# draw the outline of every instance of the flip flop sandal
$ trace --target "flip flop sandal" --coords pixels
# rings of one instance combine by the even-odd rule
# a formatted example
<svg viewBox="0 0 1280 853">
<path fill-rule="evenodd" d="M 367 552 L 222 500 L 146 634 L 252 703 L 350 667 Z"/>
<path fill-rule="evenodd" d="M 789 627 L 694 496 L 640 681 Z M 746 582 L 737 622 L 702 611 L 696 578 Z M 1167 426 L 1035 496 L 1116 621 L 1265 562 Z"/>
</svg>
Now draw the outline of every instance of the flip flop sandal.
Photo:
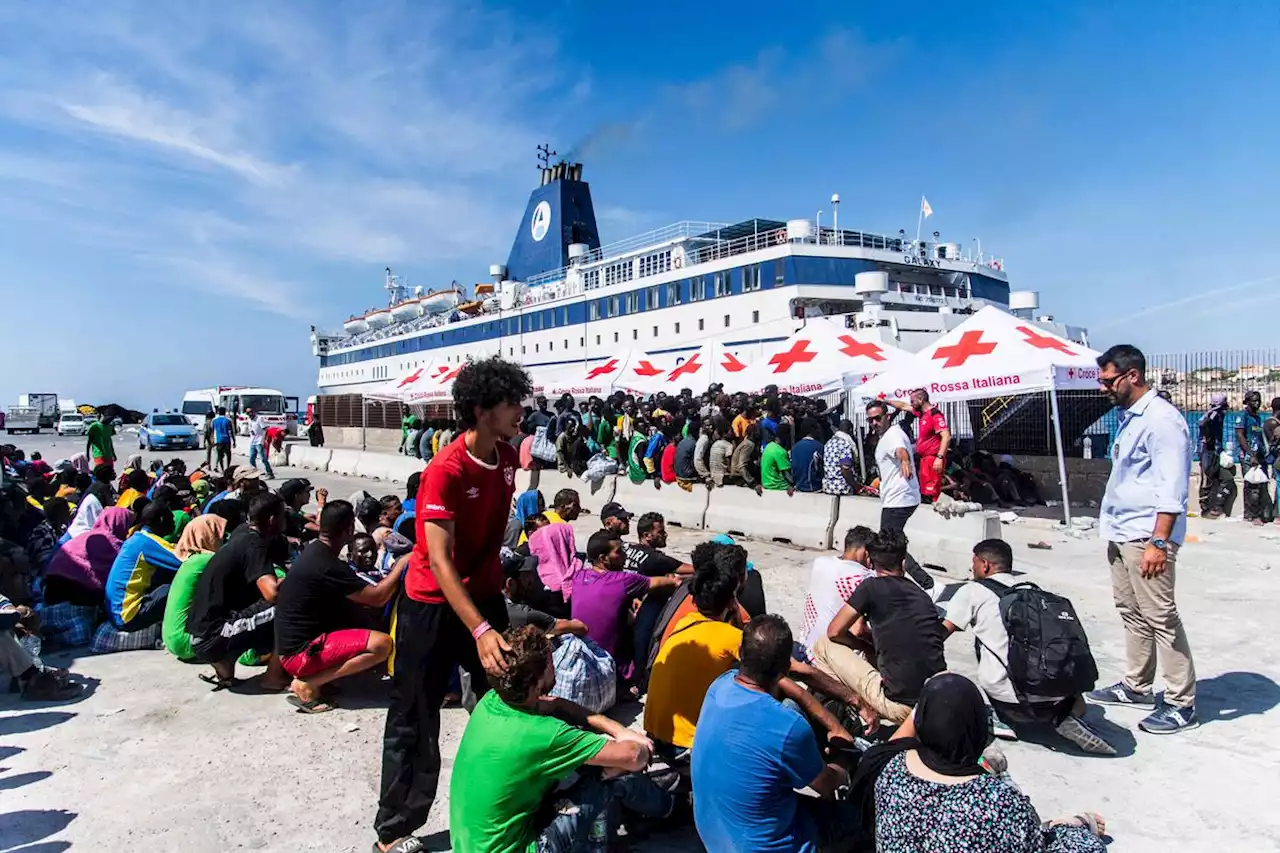
<svg viewBox="0 0 1280 853">
<path fill-rule="evenodd" d="M 1100 821 L 1100 814 L 1089 812 L 1082 812 L 1073 816 L 1078 819 L 1090 830 L 1093 835 L 1101 837 L 1106 830 L 1100 831 L 1099 827 Z"/>
<path fill-rule="evenodd" d="M 422 840 L 415 836 L 409 836 L 398 841 L 386 848 L 385 853 L 421 853 L 425 850 L 425 846 Z M 372 848 L 372 853 L 384 853 L 383 849 L 376 841 Z"/>
<path fill-rule="evenodd" d="M 239 683 L 236 678 L 222 679 L 215 674 L 201 673 L 198 676 L 201 681 L 212 686 L 212 692 L 228 689 L 235 686 Z"/>
<path fill-rule="evenodd" d="M 337 705 L 331 701 L 319 697 L 310 701 L 301 700 L 296 694 L 291 693 L 286 697 L 286 701 L 295 708 L 298 713 L 309 714 L 314 714 L 325 713 L 337 709 Z"/>
</svg>

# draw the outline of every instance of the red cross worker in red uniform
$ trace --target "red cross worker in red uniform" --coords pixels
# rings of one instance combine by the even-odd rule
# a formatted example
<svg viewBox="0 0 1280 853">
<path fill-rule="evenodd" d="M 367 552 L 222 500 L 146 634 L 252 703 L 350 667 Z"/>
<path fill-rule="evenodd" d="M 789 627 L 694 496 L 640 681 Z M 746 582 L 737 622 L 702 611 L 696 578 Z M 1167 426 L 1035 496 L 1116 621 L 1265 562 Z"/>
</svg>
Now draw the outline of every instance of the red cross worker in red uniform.
<svg viewBox="0 0 1280 853">
<path fill-rule="evenodd" d="M 909 404 L 896 401 L 886 401 L 901 411 L 912 413 L 916 421 L 916 457 L 919 468 L 921 498 L 931 501 L 939 496 L 946 466 L 946 458 L 952 436 L 945 415 L 940 408 L 930 402 L 927 391 L 922 388 L 913 390 L 909 397 Z"/>
</svg>

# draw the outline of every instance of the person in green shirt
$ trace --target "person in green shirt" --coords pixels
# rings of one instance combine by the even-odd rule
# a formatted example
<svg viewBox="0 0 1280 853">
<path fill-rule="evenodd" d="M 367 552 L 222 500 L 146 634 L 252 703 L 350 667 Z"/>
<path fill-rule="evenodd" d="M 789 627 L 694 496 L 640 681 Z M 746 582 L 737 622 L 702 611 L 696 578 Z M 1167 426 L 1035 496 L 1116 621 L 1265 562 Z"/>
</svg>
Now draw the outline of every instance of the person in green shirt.
<svg viewBox="0 0 1280 853">
<path fill-rule="evenodd" d="M 505 632 L 507 669 L 500 678 L 490 677 L 491 690 L 481 699 L 467 724 L 455 759 L 450 788 L 450 838 L 455 853 L 568 853 L 585 850 L 606 851 L 617 828 L 618 806 L 649 817 L 663 817 L 671 812 L 672 798 L 643 773 L 653 753 L 650 740 L 603 715 L 589 714 L 584 708 L 566 700 L 546 697 L 556 684 L 551 643 L 540 628 L 530 625 Z M 558 780 L 579 771 L 579 780 L 565 791 L 555 791 Z"/>
<path fill-rule="evenodd" d="M 114 431 L 113 425 L 109 420 L 99 419 L 88 426 L 86 434 L 87 442 L 86 453 L 89 457 L 91 466 L 95 467 L 100 464 L 110 464 L 116 461 L 112 438 Z"/>
<path fill-rule="evenodd" d="M 633 483 L 641 484 L 648 478 L 648 474 L 640 458 L 643 454 L 643 449 L 647 446 L 649 439 L 646 430 L 642 429 L 644 422 L 637 422 L 638 426 L 634 431 L 629 441 L 626 458 L 628 477 Z"/>
<path fill-rule="evenodd" d="M 789 496 L 794 494 L 795 489 L 791 463 L 788 452 L 777 440 L 768 443 L 763 450 L 761 458 L 761 479 L 764 490 L 786 490 Z"/>
</svg>

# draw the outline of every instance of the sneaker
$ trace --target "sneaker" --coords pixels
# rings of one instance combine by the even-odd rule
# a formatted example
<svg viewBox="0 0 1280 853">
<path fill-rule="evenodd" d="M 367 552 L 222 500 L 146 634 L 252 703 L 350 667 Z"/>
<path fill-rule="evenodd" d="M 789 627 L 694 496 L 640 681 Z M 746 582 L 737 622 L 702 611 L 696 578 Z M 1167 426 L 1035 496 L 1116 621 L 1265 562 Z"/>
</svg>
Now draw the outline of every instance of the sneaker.
<svg viewBox="0 0 1280 853">
<path fill-rule="evenodd" d="M 1137 706 L 1154 708 L 1156 704 L 1153 692 L 1140 692 L 1129 689 L 1122 681 L 1110 686 L 1089 692 L 1085 696 L 1089 701 L 1101 704 L 1124 706 Z"/>
<path fill-rule="evenodd" d="M 1056 727 L 1057 733 L 1087 753 L 1100 755 L 1115 756 L 1117 751 L 1081 719 L 1074 716 L 1068 716 L 1063 722 Z"/>
<path fill-rule="evenodd" d="M 1193 705 L 1183 708 L 1167 705 L 1162 705 L 1156 711 L 1141 721 L 1138 725 L 1139 729 L 1147 733 L 1156 734 L 1171 734 L 1199 727 L 1199 722 Z"/>
<path fill-rule="evenodd" d="M 1018 740 L 1016 732 L 1007 724 L 1000 719 L 994 712 L 989 710 L 989 717 L 993 734 L 996 738 L 1004 740 L 1013 741 Z"/>
</svg>

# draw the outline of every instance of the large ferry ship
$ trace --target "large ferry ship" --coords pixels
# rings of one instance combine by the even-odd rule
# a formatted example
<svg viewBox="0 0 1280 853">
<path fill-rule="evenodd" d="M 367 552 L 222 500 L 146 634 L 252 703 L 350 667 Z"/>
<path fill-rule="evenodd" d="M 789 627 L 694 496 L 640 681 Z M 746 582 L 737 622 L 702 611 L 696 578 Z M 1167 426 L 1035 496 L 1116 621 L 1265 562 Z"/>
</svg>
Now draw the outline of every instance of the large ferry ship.
<svg viewBox="0 0 1280 853">
<path fill-rule="evenodd" d="M 344 321 L 342 334 L 311 330 L 313 351 L 320 361 L 318 383 L 321 394 L 350 394 L 374 389 L 431 361 L 453 364 L 498 353 L 535 371 L 596 362 L 628 349 L 655 354 L 687 352 L 715 340 L 748 365 L 770 344 L 786 339 L 811 316 L 831 317 L 891 345 L 916 352 L 987 304 L 999 306 L 1072 340 L 1088 344 L 1085 331 L 1040 314 L 1036 291 L 1012 291 L 1002 258 L 983 253 L 980 245 L 908 237 L 905 231 L 884 235 L 840 227 L 838 197 L 833 195 L 830 225 L 809 219 L 751 219 L 736 223 L 682 222 L 617 242 L 602 245 L 583 164 L 542 158 L 541 183 L 532 193 L 505 263 L 489 266 L 489 280 L 470 287 L 454 282 L 432 290 L 410 289 L 388 267 L 386 274 L 387 304 Z"/>
</svg>

